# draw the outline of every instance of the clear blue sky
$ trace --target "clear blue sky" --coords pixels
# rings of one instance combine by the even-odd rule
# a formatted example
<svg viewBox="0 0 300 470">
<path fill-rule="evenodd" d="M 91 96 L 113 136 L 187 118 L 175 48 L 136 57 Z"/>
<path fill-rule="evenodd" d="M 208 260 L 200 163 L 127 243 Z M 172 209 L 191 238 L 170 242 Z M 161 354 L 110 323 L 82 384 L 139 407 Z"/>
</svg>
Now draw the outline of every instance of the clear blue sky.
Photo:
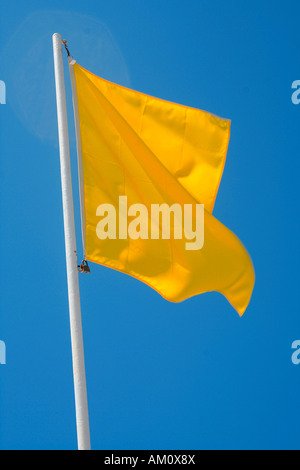
<svg viewBox="0 0 300 470">
<path fill-rule="evenodd" d="M 166 302 L 153 290 L 132 278 L 97 265 L 91 265 L 92 275 L 80 277 L 83 325 L 92 447 L 96 449 L 299 449 L 300 390 L 300 367 L 291 363 L 291 343 L 300 338 L 299 305 L 299 158 L 300 106 L 291 104 L 292 82 L 300 78 L 300 58 L 299 1 L 242 1 L 177 0 L 41 1 L 2 0 L 0 10 L 0 77 L 7 85 L 7 105 L 0 105 L 1 251 L 0 290 L 0 339 L 6 342 L 8 364 L 0 366 L 0 449 L 76 449 L 75 415 L 67 295 L 51 35 L 59 31 L 68 41 L 72 55 L 83 66 L 104 77 L 148 94 L 206 110 L 232 120 L 231 137 L 225 169 L 213 214 L 240 237 L 251 255 L 256 271 L 256 284 L 250 305 L 241 320 L 223 296 L 214 292 L 195 297 L 178 305 Z M 76 159 L 69 78 L 66 74 L 78 247 L 81 254 Z"/>
</svg>

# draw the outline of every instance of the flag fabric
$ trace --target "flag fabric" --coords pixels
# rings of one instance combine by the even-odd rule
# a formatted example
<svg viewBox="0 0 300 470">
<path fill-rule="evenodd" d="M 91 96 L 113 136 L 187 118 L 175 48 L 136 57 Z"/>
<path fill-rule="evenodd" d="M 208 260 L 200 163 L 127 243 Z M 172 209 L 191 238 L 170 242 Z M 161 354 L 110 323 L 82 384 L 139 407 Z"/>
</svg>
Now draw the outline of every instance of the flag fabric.
<svg viewBox="0 0 300 470">
<path fill-rule="evenodd" d="M 201 110 L 166 101 L 126 88 L 103 79 L 91 73 L 73 61 L 72 65 L 76 84 L 76 99 L 78 106 L 79 135 L 83 175 L 83 191 L 84 233 L 86 259 L 126 273 L 149 285 L 169 301 L 179 302 L 197 294 L 216 291 L 224 295 L 241 316 L 245 312 L 251 297 L 255 278 L 253 266 L 248 253 L 238 238 L 211 214 L 223 172 L 230 135 L 230 121 Z M 170 225 L 167 236 L 161 226 L 153 228 L 153 224 L 161 221 L 162 213 L 154 222 L 153 210 L 159 210 L 163 208 L 171 208 L 168 214 L 174 223 Z M 180 226 L 182 214 L 189 218 L 190 231 L 181 230 L 184 235 L 180 239 Z M 204 219 L 203 240 L 196 241 L 197 228 Z M 201 205 L 204 209 L 202 214 L 195 209 Z M 180 206 L 183 210 L 181 215 L 174 210 Z M 108 218 L 110 206 L 114 209 Z M 192 243 L 191 233 L 196 237 Z M 185 214 L 185 207 L 190 211 Z"/>
</svg>

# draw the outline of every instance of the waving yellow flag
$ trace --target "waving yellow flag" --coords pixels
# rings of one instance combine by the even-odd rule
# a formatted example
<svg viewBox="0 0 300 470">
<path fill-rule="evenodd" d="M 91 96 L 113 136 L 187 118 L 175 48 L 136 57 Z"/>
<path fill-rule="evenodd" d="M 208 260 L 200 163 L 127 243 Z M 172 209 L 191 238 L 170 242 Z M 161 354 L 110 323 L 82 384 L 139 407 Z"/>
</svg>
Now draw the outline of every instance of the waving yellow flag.
<svg viewBox="0 0 300 470">
<path fill-rule="evenodd" d="M 129 274 L 149 285 L 169 301 L 178 302 L 200 293 L 215 291 L 221 292 L 242 316 L 249 302 L 254 284 L 254 271 L 250 257 L 238 238 L 211 215 L 224 167 L 230 134 L 230 122 L 203 111 L 161 100 L 120 86 L 97 77 L 72 61 L 70 68 L 75 80 L 73 93 L 77 130 L 79 156 L 82 160 L 82 183 L 84 238 L 86 259 Z"/>
</svg>

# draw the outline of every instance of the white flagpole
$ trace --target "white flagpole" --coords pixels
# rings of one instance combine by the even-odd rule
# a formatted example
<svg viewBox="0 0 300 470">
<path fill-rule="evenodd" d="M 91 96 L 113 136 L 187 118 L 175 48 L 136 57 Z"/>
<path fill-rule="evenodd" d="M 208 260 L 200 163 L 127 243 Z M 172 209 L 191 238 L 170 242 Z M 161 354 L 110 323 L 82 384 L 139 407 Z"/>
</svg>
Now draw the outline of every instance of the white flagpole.
<svg viewBox="0 0 300 470">
<path fill-rule="evenodd" d="M 62 52 L 62 39 L 60 34 L 56 33 L 53 36 L 53 47 L 55 76 L 57 109 L 61 175 L 65 240 L 67 273 L 69 305 L 73 368 L 75 397 L 77 431 L 78 445 L 78 450 L 90 450 L 90 438 L 86 383 L 83 342 L 80 301 L 77 261 L 75 229 L 73 201 L 70 160 L 68 129 L 66 103 L 63 61 Z"/>
</svg>

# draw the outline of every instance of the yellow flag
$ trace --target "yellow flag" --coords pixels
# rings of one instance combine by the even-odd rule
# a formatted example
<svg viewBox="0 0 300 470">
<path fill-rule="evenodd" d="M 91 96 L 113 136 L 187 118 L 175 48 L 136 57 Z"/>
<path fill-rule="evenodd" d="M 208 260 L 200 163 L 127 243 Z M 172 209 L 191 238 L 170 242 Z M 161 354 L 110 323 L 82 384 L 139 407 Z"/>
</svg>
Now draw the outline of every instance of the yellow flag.
<svg viewBox="0 0 300 470">
<path fill-rule="evenodd" d="M 241 316 L 250 301 L 255 279 L 252 263 L 247 251 L 237 237 L 211 214 L 224 168 L 230 133 L 230 122 L 203 111 L 158 99 L 120 86 L 96 76 L 75 63 L 72 67 L 75 75 L 83 172 L 83 191 L 86 259 L 126 273 L 149 285 L 169 301 L 178 302 L 204 292 L 217 291 L 223 294 Z"/>
</svg>

